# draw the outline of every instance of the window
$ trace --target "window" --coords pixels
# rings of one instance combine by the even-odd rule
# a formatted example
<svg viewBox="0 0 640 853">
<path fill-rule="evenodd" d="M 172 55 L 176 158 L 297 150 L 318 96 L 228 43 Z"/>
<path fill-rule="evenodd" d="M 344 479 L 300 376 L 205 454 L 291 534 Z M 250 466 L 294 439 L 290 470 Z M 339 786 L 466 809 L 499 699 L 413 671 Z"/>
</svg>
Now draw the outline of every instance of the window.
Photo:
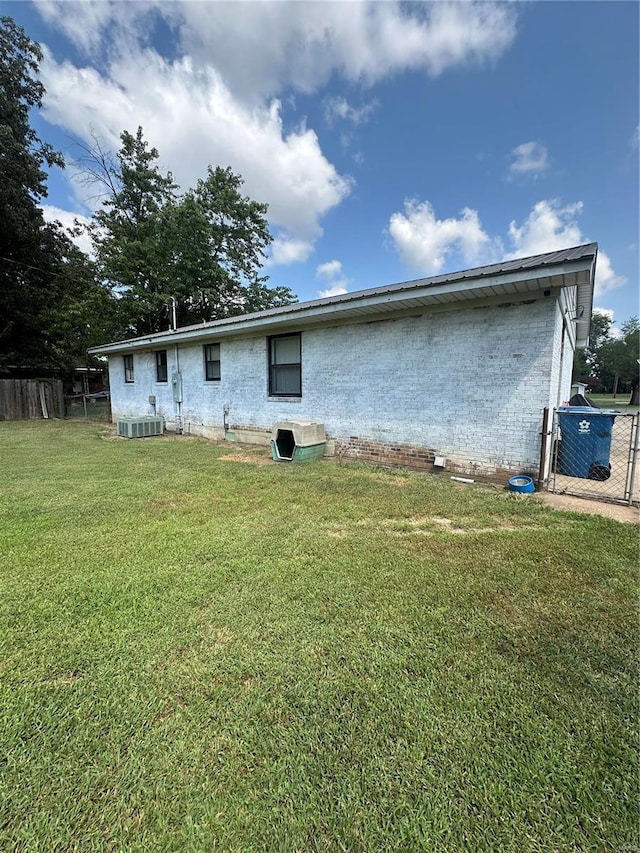
<svg viewBox="0 0 640 853">
<path fill-rule="evenodd" d="M 156 367 L 156 381 L 164 383 L 168 382 L 167 359 L 167 351 L 165 350 L 155 351 Z"/>
<path fill-rule="evenodd" d="M 221 377 L 220 362 L 220 343 L 205 345 L 204 348 L 205 374 L 206 381 L 219 381 Z"/>
<path fill-rule="evenodd" d="M 124 373 L 125 383 L 134 383 L 134 359 L 132 354 L 124 355 Z"/>
<path fill-rule="evenodd" d="M 301 396 L 301 334 L 296 334 L 268 338 L 269 360 L 269 396 Z"/>
</svg>

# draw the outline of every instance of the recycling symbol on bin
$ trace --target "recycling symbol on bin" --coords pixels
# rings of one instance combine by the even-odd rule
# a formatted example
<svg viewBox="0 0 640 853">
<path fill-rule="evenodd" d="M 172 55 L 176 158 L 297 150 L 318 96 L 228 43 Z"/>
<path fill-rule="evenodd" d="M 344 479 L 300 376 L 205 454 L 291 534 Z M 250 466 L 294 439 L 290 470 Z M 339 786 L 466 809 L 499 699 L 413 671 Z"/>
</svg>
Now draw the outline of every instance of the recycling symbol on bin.
<svg viewBox="0 0 640 853">
<path fill-rule="evenodd" d="M 578 432 L 581 434 L 586 434 L 590 432 L 590 421 L 586 420 L 581 420 L 578 425 Z"/>
</svg>

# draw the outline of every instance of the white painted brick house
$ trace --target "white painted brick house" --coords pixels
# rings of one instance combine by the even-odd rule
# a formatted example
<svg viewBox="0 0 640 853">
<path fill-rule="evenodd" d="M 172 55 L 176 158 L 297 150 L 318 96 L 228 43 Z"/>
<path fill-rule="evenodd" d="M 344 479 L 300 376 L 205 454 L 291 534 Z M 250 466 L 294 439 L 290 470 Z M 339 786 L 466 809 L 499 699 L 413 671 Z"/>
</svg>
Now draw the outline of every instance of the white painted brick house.
<svg viewBox="0 0 640 853">
<path fill-rule="evenodd" d="M 157 414 L 165 418 L 167 429 L 220 438 L 267 444 L 273 424 L 282 420 L 310 420 L 324 423 L 328 438 L 327 453 L 430 469 L 435 455 L 446 457 L 446 469 L 489 474 L 501 471 L 538 473 L 541 462 L 541 429 L 543 410 L 568 400 L 574 349 L 587 344 L 592 304 L 597 244 L 588 245 L 451 274 L 326 298 L 96 347 L 89 352 L 108 356 L 113 418 Z"/>
</svg>

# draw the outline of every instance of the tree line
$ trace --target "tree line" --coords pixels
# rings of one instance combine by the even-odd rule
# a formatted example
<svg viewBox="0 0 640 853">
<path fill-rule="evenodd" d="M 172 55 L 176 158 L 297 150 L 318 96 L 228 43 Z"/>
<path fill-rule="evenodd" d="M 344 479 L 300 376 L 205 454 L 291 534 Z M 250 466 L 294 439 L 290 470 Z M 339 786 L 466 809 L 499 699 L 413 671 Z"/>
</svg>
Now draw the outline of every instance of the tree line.
<svg viewBox="0 0 640 853">
<path fill-rule="evenodd" d="M 38 78 L 42 50 L 11 17 L 1 17 L 0 22 L 0 293 L 3 309 L 0 321 L 0 368 L 15 367 L 66 372 L 86 363 L 88 346 L 169 329 L 174 310 L 180 326 L 297 302 L 297 297 L 287 286 L 270 287 L 261 272 L 272 238 L 267 223 L 267 206 L 242 194 L 243 179 L 229 168 L 212 165 L 194 187 L 181 193 L 170 172 L 162 171 L 158 150 L 150 145 L 139 126 L 136 132 L 122 131 L 120 151 L 110 153 L 97 137 L 91 145 L 82 145 L 76 164 L 86 188 L 98 206 L 88 225 L 66 231 L 59 222 L 45 222 L 42 205 L 47 196 L 47 168 L 66 166 L 62 154 L 40 139 L 30 122 L 31 111 L 40 109 L 45 90 Z M 84 229 L 91 240 L 92 254 L 83 253 L 73 240 Z"/>
<path fill-rule="evenodd" d="M 575 351 L 573 380 L 586 384 L 592 392 L 608 394 L 629 393 L 629 405 L 638 405 L 639 393 L 640 325 L 637 317 L 631 317 L 620 325 L 621 336 L 615 338 L 612 334 L 613 322 L 609 316 L 596 311 L 592 315 L 590 341 L 588 349 Z"/>
</svg>

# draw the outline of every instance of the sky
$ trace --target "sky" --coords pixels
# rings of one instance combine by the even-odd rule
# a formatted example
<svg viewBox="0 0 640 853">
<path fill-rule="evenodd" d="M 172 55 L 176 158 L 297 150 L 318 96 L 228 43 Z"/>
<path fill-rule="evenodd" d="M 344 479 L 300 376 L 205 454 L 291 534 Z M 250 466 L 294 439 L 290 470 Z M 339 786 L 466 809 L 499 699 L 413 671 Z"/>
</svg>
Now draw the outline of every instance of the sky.
<svg viewBox="0 0 640 853">
<path fill-rule="evenodd" d="M 77 176 L 78 142 L 88 143 L 95 134 L 106 148 L 117 152 L 121 132 L 142 126 L 146 140 L 159 150 L 161 164 L 184 190 L 194 185 L 210 165 L 229 166 L 244 179 L 243 193 L 269 205 L 269 225 L 274 238 L 266 268 L 270 286 L 288 286 L 303 300 L 375 287 L 596 241 L 599 249 L 594 306 L 609 312 L 617 325 L 638 312 L 639 191 L 639 4 L 635 2 L 348 2 L 65 2 L 3 2 L 1 13 L 13 17 L 45 51 L 39 74 L 46 89 L 42 110 L 32 120 L 41 138 L 63 151 L 68 168 L 51 170 L 44 215 L 67 224 L 91 215 L 95 202 Z"/>
</svg>

